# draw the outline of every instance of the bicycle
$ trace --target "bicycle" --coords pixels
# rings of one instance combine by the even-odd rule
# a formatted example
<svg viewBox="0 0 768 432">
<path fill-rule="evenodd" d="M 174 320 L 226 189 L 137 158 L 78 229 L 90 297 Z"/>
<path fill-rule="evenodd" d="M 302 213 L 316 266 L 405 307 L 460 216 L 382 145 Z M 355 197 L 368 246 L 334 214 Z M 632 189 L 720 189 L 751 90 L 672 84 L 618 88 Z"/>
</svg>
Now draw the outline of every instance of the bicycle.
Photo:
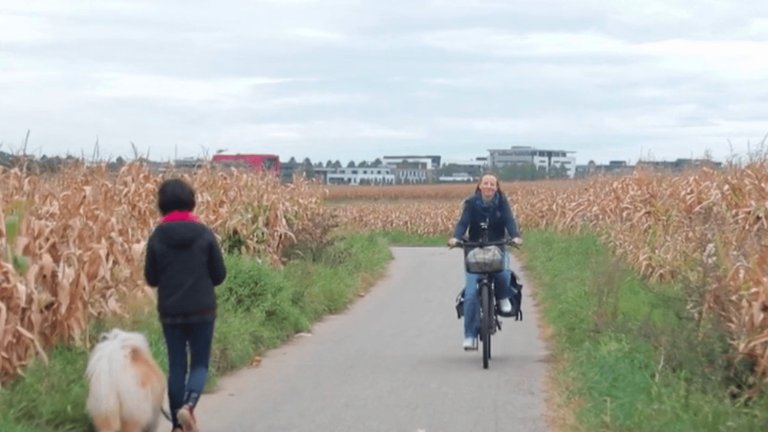
<svg viewBox="0 0 768 432">
<path fill-rule="evenodd" d="M 456 246 L 463 248 L 466 271 L 470 273 L 477 273 L 483 276 L 478 280 L 480 303 L 480 329 L 479 336 L 483 346 L 483 368 L 487 369 L 491 354 L 491 336 L 502 329 L 496 304 L 495 283 L 491 274 L 504 270 L 505 262 L 502 248 L 508 245 L 519 247 L 510 241 L 513 240 L 508 238 L 500 241 L 488 241 L 484 239 L 474 242 L 458 239 Z"/>
</svg>

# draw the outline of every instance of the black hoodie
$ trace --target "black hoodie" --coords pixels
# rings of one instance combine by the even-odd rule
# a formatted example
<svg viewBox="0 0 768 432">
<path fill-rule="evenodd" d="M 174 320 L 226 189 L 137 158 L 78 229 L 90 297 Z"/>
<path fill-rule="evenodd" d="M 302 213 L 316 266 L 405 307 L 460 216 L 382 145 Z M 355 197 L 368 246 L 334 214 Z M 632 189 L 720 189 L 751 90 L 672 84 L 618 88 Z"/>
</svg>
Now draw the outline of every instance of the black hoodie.
<svg viewBox="0 0 768 432">
<path fill-rule="evenodd" d="M 216 298 L 214 287 L 222 283 L 227 275 L 221 251 L 213 233 L 208 227 L 200 223 L 191 221 L 174 221 L 159 224 L 148 239 L 145 267 L 145 277 L 148 285 L 158 288 L 158 311 L 163 321 L 182 321 L 201 316 L 215 316 L 216 306 Z"/>
</svg>

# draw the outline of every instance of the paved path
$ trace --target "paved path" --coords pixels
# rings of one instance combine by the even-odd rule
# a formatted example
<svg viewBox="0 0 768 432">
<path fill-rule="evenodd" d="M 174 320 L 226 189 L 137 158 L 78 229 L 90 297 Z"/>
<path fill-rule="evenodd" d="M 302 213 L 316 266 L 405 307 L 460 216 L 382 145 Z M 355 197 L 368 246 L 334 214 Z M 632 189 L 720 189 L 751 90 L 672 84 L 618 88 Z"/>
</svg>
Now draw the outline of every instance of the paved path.
<svg viewBox="0 0 768 432">
<path fill-rule="evenodd" d="M 504 319 L 501 332 L 493 338 L 493 358 L 488 370 L 483 370 L 481 352 L 464 352 L 462 348 L 463 326 L 454 311 L 454 300 L 463 282 L 462 253 L 459 249 L 437 248 L 393 248 L 394 259 L 385 278 L 346 312 L 325 318 L 314 327 L 311 335 L 300 335 L 282 347 L 267 353 L 259 367 L 242 370 L 221 380 L 217 392 L 203 396 L 197 411 L 201 432 L 267 431 L 272 432 L 443 432 L 546 431 L 544 381 L 547 350 L 539 336 L 538 315 L 528 294 L 529 286 L 514 259 L 512 266 L 526 285 L 523 309 L 526 318 L 521 322 Z"/>
</svg>

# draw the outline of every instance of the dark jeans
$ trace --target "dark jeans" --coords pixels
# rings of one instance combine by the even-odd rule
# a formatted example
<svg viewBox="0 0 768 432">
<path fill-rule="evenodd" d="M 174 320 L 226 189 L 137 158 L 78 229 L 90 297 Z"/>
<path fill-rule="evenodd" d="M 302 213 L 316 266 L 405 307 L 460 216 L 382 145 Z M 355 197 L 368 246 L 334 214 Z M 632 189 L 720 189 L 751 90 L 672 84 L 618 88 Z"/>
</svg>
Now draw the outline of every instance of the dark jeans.
<svg viewBox="0 0 768 432">
<path fill-rule="evenodd" d="M 170 324 L 166 323 L 162 325 L 167 348 L 169 369 L 168 384 L 168 393 L 172 419 L 174 426 L 179 425 L 175 414 L 185 403 L 194 408 L 202 392 L 207 379 L 214 325 L 214 320 L 189 323 L 178 323 Z"/>
</svg>

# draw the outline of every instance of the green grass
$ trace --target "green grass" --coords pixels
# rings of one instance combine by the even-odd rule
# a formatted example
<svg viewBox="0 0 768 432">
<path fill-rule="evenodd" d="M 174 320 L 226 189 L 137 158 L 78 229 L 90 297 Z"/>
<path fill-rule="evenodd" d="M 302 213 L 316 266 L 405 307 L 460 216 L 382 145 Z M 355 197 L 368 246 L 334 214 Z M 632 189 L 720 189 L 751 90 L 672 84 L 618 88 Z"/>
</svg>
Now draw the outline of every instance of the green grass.
<svg viewBox="0 0 768 432">
<path fill-rule="evenodd" d="M 552 380 L 557 398 L 550 409 L 558 413 L 564 429 L 586 431 L 768 431 L 768 401 L 764 398 L 753 400 L 732 397 L 729 388 L 743 385 L 748 378 L 740 365 L 728 360 L 729 347 L 723 332 L 713 322 L 698 322 L 689 315 L 681 287 L 648 284 L 613 258 L 594 235 L 564 236 L 544 231 L 525 232 L 525 244 L 521 253 L 546 325 L 551 328 L 551 345 L 554 359 Z M 220 311 L 216 326 L 209 389 L 215 385 L 218 377 L 249 364 L 253 357 L 282 344 L 295 333 L 309 330 L 314 322 L 324 315 L 340 312 L 382 275 L 390 258 L 388 245 L 445 246 L 447 236 L 423 238 L 398 232 L 347 235 L 319 247 L 296 248 L 292 252 L 295 258 L 279 271 L 267 267 L 248 257 L 227 255 L 228 279 L 219 289 Z M 50 366 L 34 362 L 14 386 L 0 390 L 0 432 L 92 431 L 83 407 L 88 387 L 82 378 L 89 353 L 86 349 L 58 348 L 49 352 Z M 165 370 L 166 359 L 161 330 L 153 310 L 134 313 L 124 326 L 146 333 L 157 360 Z M 116 324 L 112 321 L 92 324 L 91 331 L 94 336 Z"/>
<path fill-rule="evenodd" d="M 698 321 L 689 314 L 681 287 L 649 284 L 612 258 L 594 235 L 564 236 L 544 231 L 534 231 L 525 233 L 526 242 L 522 254 L 527 275 L 535 287 L 534 294 L 540 304 L 544 320 L 551 331 L 551 345 L 554 361 L 552 380 L 558 424 L 563 430 L 602 431 L 747 431 L 768 430 L 768 397 L 751 400 L 732 396 L 731 389 L 745 382 L 747 374 L 729 359 L 729 348 L 725 334 L 716 322 Z"/>
<path fill-rule="evenodd" d="M 228 273 L 227 281 L 218 288 L 219 314 L 216 322 L 208 389 L 213 387 L 222 375 L 248 365 L 254 357 L 280 345 L 297 332 L 308 331 L 316 320 L 325 315 L 342 311 L 356 298 L 382 276 L 391 257 L 388 240 L 381 234 L 359 234 L 345 236 L 327 244 L 320 253 L 298 254 L 304 258 L 292 260 L 281 270 L 272 269 L 251 257 L 230 255 L 225 257 Z M 0 389 L 0 432 L 92 431 L 90 420 L 84 412 L 88 386 L 83 377 L 89 353 L 86 349 L 59 347 L 49 353 L 50 364 L 46 366 L 35 360 L 24 372 L 25 376 L 8 388 Z M 144 332 L 148 337 L 154 356 L 166 372 L 167 361 L 161 329 L 154 311 L 137 309 L 129 319 L 93 323 L 90 329 L 94 337 L 115 325 Z"/>
</svg>

